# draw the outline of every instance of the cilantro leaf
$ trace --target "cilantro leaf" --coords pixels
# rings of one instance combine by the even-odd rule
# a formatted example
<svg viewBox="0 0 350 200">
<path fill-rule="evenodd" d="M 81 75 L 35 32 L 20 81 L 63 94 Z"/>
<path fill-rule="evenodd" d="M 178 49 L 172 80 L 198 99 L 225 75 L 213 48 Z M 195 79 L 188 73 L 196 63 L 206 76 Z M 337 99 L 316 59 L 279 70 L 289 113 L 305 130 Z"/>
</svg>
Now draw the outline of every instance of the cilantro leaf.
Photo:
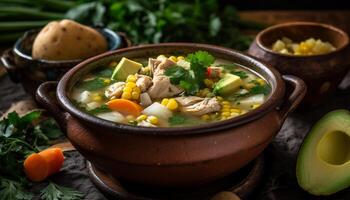
<svg viewBox="0 0 350 200">
<path fill-rule="evenodd" d="M 23 189 L 23 188 L 20 183 L 21 182 L 18 182 L 10 180 L 0 177 L 1 182 L 0 185 L 0 195 L 1 199 L 6 200 L 15 200 L 13 199 L 22 200 L 30 200 L 33 198 L 33 194 Z"/>
<path fill-rule="evenodd" d="M 169 68 L 165 71 L 165 75 L 169 76 L 172 83 L 178 85 L 185 90 L 185 93 L 189 95 L 193 95 L 197 93 L 202 86 L 204 85 L 203 82 L 205 78 L 207 69 L 208 66 L 214 63 L 215 59 L 212 55 L 205 51 L 198 51 L 194 53 L 187 56 L 186 60 L 190 62 L 190 71 L 180 66 L 176 66 Z"/>
<path fill-rule="evenodd" d="M 41 191 L 40 195 L 41 199 L 46 200 L 80 200 L 83 198 L 83 194 L 81 192 L 65 187 L 57 185 L 51 182 L 49 182 L 49 184 L 43 189 Z"/>
<path fill-rule="evenodd" d="M 170 77 L 171 83 L 174 84 L 179 84 L 181 80 L 187 80 L 189 75 L 189 71 L 185 69 L 182 67 L 178 66 L 174 66 L 174 67 L 167 68 L 164 74 Z"/>
<path fill-rule="evenodd" d="M 244 79 L 248 77 L 247 73 L 243 71 L 237 71 L 239 70 L 231 72 L 231 74 L 238 76 L 242 79 Z"/>
<path fill-rule="evenodd" d="M 198 51 L 192 54 L 189 54 L 186 59 L 188 61 L 191 63 L 191 65 L 192 67 L 192 63 L 193 64 L 198 65 L 199 65 L 205 68 L 214 63 L 215 59 L 212 55 L 205 51 Z"/>
<path fill-rule="evenodd" d="M 95 115 L 101 113 L 109 112 L 112 110 L 106 105 L 101 105 L 101 106 L 96 108 L 89 111 L 86 111 L 93 115 Z"/>
<path fill-rule="evenodd" d="M 189 117 L 185 115 L 179 114 L 174 114 L 173 116 L 169 118 L 168 123 L 169 121 L 170 126 L 178 126 L 182 125 L 180 126 L 187 125 L 193 125 L 200 124 L 201 122 L 201 121 L 195 118 Z"/>
<path fill-rule="evenodd" d="M 266 85 L 257 85 L 250 89 L 250 95 L 261 94 L 267 95 L 269 94 L 271 89 L 269 85 L 265 84 Z"/>
<path fill-rule="evenodd" d="M 103 78 L 97 78 L 90 80 L 86 81 L 82 81 L 80 85 L 81 88 L 85 90 L 92 91 L 94 91 L 102 88 L 106 86 L 107 86 L 107 85 L 104 80 Z"/>
</svg>

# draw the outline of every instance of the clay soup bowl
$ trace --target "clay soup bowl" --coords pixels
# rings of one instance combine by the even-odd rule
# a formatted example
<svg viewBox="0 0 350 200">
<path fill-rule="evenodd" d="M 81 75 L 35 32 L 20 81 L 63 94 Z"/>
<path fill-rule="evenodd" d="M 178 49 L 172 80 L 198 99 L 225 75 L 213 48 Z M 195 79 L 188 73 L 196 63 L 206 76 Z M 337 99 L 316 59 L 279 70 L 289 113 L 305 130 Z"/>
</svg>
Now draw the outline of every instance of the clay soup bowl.
<svg viewBox="0 0 350 200">
<path fill-rule="evenodd" d="M 106 53 L 89 59 L 79 64 L 65 74 L 58 84 L 54 82 L 47 82 L 42 84 L 37 91 L 37 101 L 52 113 L 61 126 L 70 141 L 80 153 L 96 167 L 104 171 L 119 180 L 125 180 L 148 185 L 168 187 L 183 187 L 207 183 L 233 173 L 247 164 L 260 154 L 279 130 L 288 114 L 297 106 L 302 99 L 306 91 L 305 85 L 301 79 L 293 76 L 282 76 L 273 68 L 245 54 L 229 49 L 211 45 L 184 43 L 164 43 L 166 44 L 148 45 L 128 48 Z M 161 128 L 139 127 L 105 121 L 81 111 L 73 104 L 67 96 L 72 88 L 82 76 L 99 66 L 103 66 L 114 60 L 119 60 L 123 57 L 134 58 L 143 58 L 154 57 L 160 54 L 185 54 L 194 52 L 199 50 L 208 51 L 216 57 L 229 60 L 238 63 L 259 74 L 268 81 L 271 86 L 272 90 L 265 103 L 256 109 L 238 117 L 223 121 L 188 127 L 170 128 Z M 291 93 L 286 94 L 285 81 L 288 86 Z M 56 90 L 57 99 L 49 94 Z"/>
<path fill-rule="evenodd" d="M 350 60 L 347 58 L 350 56 L 349 45 L 349 37 L 345 32 L 333 26 L 325 24 L 309 22 L 291 22 L 289 23 L 281 24 L 270 27 L 260 32 L 249 48 L 248 53 L 275 67 L 281 74 L 287 74 L 297 76 L 304 80 L 308 87 L 308 91 L 302 103 L 302 107 L 309 108 L 319 105 L 332 95 L 349 70 L 350 64 Z M 288 55 L 272 51 L 271 47 L 273 43 L 283 37 L 288 37 L 294 42 L 300 42 L 310 38 L 320 39 L 329 42 L 335 46 L 336 50 L 330 53 L 318 55 L 312 55 L 300 56 Z"/>
</svg>

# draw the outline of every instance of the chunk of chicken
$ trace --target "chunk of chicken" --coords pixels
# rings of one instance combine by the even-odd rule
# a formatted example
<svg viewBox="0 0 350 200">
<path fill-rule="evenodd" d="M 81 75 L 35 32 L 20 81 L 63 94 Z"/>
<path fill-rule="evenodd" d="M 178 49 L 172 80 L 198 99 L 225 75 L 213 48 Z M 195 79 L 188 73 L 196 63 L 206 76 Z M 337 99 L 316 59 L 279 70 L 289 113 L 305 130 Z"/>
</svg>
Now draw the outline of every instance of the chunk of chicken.
<svg viewBox="0 0 350 200">
<path fill-rule="evenodd" d="M 204 98 L 195 96 L 187 96 L 183 97 L 178 97 L 174 99 L 182 106 L 189 106 L 204 100 Z"/>
<path fill-rule="evenodd" d="M 150 58 L 149 60 L 149 64 L 151 71 L 151 72 L 153 75 L 153 77 L 161 75 L 163 75 L 165 70 L 172 66 L 177 64 L 169 59 L 154 59 Z"/>
<path fill-rule="evenodd" d="M 125 86 L 125 82 L 117 82 L 113 84 L 108 87 L 105 91 L 105 96 L 110 99 L 110 98 L 114 97 L 112 98 L 119 98 L 121 95 L 123 91 L 123 89 Z"/>
<path fill-rule="evenodd" d="M 215 97 L 211 98 L 203 98 L 192 96 L 188 96 L 190 97 L 180 97 L 176 98 L 176 99 L 181 106 L 181 111 L 188 114 L 196 116 L 200 116 L 208 113 L 220 111 L 221 107 L 219 102 Z"/>
<path fill-rule="evenodd" d="M 180 94 L 183 90 L 171 84 L 170 81 L 169 77 L 162 75 L 158 76 L 155 76 L 153 79 L 153 85 L 149 88 L 147 92 L 153 100 L 154 99 L 158 99 L 166 97 L 171 97 Z"/>
<path fill-rule="evenodd" d="M 136 82 L 137 88 L 138 86 L 141 90 L 143 92 L 147 91 L 147 90 L 152 84 L 152 78 L 148 76 L 144 75 L 139 75 L 138 73 L 137 77 L 137 81 Z"/>
<path fill-rule="evenodd" d="M 153 75 L 153 80 L 152 78 L 153 85 L 149 88 L 147 92 L 150 96 L 153 99 L 157 99 L 167 97 L 171 97 L 179 94 L 184 91 L 183 90 L 174 85 L 171 84 L 169 77 L 165 76 L 164 74 L 165 70 L 172 66 L 176 64 L 176 63 L 168 59 L 151 59 L 153 58 L 149 59 L 149 65 L 151 69 L 151 71 Z"/>
</svg>

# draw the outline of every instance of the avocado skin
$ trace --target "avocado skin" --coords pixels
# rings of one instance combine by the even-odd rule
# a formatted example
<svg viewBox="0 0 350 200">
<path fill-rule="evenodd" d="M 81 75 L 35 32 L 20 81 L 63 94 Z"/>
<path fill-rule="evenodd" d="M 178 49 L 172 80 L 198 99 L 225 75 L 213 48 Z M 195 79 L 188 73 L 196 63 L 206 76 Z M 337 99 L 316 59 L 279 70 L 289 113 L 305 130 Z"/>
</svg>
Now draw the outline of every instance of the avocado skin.
<svg viewBox="0 0 350 200">
<path fill-rule="evenodd" d="M 316 195 L 330 195 L 342 190 L 350 186 L 350 162 L 346 160 L 345 164 L 335 165 L 326 162 L 320 159 L 317 149 L 319 143 L 324 136 L 332 132 L 340 131 L 350 136 L 350 112 L 347 110 L 340 109 L 328 113 L 317 122 L 305 138 L 298 154 L 296 169 L 296 174 L 299 186 L 311 194 Z"/>
</svg>

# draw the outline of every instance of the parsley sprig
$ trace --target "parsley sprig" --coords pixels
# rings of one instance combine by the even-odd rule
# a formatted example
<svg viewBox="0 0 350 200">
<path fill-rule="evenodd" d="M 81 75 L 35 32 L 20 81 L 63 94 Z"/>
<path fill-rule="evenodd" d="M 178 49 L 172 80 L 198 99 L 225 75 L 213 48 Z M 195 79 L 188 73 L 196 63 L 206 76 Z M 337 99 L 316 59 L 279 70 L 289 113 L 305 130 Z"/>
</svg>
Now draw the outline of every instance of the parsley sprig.
<svg viewBox="0 0 350 200">
<path fill-rule="evenodd" d="M 175 66 L 170 68 L 165 71 L 165 75 L 169 76 L 172 83 L 178 85 L 185 90 L 185 94 L 192 95 L 196 94 L 203 85 L 203 82 L 205 78 L 207 67 L 214 63 L 215 59 L 212 55 L 205 51 L 198 51 L 194 53 L 187 55 L 186 59 L 190 64 L 190 69 L 188 70 L 183 68 L 179 66 Z"/>
<path fill-rule="evenodd" d="M 21 117 L 15 112 L 9 113 L 7 118 L 0 120 L 0 194 L 1 200 L 30 200 L 37 196 L 33 193 L 28 191 L 28 188 L 32 183 L 27 180 L 23 171 L 23 163 L 26 157 L 32 153 L 41 151 L 49 146 L 51 140 L 59 138 L 63 135 L 55 121 L 51 118 L 40 121 L 41 111 L 33 111 Z M 44 200 L 78 200 L 82 198 L 82 194 L 69 188 L 63 187 L 50 182 L 41 192 L 40 198 Z"/>
</svg>

